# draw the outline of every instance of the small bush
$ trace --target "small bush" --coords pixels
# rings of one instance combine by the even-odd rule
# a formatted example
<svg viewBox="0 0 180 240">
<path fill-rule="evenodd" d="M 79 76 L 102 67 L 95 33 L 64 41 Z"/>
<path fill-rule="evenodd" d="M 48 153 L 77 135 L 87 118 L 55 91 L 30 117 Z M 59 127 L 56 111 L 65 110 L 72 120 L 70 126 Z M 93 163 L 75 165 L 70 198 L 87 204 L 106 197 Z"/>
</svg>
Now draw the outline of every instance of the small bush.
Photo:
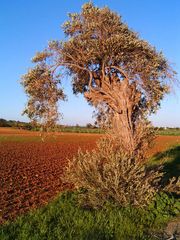
<svg viewBox="0 0 180 240">
<path fill-rule="evenodd" d="M 87 206 L 98 207 L 103 206 L 104 202 L 108 200 L 116 202 L 122 206 L 130 205 L 143 207 L 147 205 L 153 198 L 158 189 L 158 185 L 162 174 L 156 170 L 148 170 L 134 157 L 130 156 L 122 151 L 120 148 L 115 147 L 111 138 L 103 138 L 98 144 L 96 149 L 91 152 L 86 151 L 85 153 L 80 150 L 77 156 L 71 161 L 69 163 L 66 169 L 64 177 L 67 182 L 73 184 L 76 189 L 82 189 L 84 190 L 80 197 L 81 202 Z"/>
</svg>

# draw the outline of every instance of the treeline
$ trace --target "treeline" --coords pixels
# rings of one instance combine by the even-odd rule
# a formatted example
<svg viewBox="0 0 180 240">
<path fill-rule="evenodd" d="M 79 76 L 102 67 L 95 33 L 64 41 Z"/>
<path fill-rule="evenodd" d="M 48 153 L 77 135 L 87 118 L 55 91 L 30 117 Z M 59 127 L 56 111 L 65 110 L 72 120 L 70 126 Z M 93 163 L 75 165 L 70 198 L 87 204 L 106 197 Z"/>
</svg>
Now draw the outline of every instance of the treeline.
<svg viewBox="0 0 180 240">
<path fill-rule="evenodd" d="M 24 122 L 13 120 L 8 120 L 1 118 L 0 119 L 0 127 L 11 127 L 15 128 L 24 129 L 31 130 L 33 128 L 31 124 L 31 123 Z"/>
<path fill-rule="evenodd" d="M 166 130 L 180 130 L 180 127 L 154 127 L 155 130 L 163 131 Z"/>
<path fill-rule="evenodd" d="M 31 130 L 35 131 L 39 131 L 40 130 L 40 126 L 35 126 L 31 123 L 29 122 L 25 122 L 13 120 L 8 120 L 1 118 L 0 119 L 0 127 L 9 127 L 21 129 Z M 86 132 L 87 129 L 92 130 L 99 132 L 101 130 L 98 127 L 90 123 L 89 123 L 85 125 L 87 126 L 81 126 L 77 124 L 73 126 L 65 125 L 63 125 L 57 124 L 54 130 L 58 131 L 71 132 Z"/>
</svg>

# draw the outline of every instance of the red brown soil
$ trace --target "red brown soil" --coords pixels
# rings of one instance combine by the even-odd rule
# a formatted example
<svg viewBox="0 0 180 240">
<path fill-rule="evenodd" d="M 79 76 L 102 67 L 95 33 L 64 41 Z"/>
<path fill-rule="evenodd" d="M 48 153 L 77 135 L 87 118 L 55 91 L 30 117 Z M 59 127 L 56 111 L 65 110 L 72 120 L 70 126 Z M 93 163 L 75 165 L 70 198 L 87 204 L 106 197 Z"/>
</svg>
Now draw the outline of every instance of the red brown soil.
<svg viewBox="0 0 180 240">
<path fill-rule="evenodd" d="M 83 149 L 91 149 L 95 146 L 95 142 L 99 137 L 98 135 L 80 134 L 63 134 L 54 142 L 44 142 L 46 143 L 38 142 L 9 142 L 5 141 L 0 143 L 0 224 L 7 220 L 15 218 L 16 216 L 26 212 L 30 209 L 39 207 L 51 200 L 56 194 L 66 188 L 68 187 L 64 184 L 63 185 L 61 178 L 63 171 L 68 159 L 72 159 L 80 147 Z M 14 136 L 13 132 L 7 134 Z M 3 131 L 3 136 L 5 135 Z"/>
<path fill-rule="evenodd" d="M 70 133 L 58 136 L 58 141 L 54 142 L 44 142 L 46 143 L 38 142 L 1 142 L 0 145 L 0 221 L 1 223 L 9 219 L 12 219 L 19 215 L 28 211 L 29 209 L 36 208 L 45 204 L 55 196 L 59 192 L 68 187 L 62 182 L 61 177 L 65 166 L 67 162 L 66 158 L 71 159 L 77 153 L 79 146 L 83 149 L 92 149 L 100 135 L 94 134 L 76 134 Z M 180 137 L 166 136 L 159 136 L 156 140 L 155 146 L 150 153 L 154 154 L 163 150 L 174 144 L 180 144 Z M 14 132 L 7 130 L 0 131 L 0 135 L 11 134 L 9 135 L 24 134 L 32 134 L 27 131 L 23 132 L 16 131 Z"/>
<path fill-rule="evenodd" d="M 159 153 L 166 150 L 167 149 L 171 146 L 180 144 L 180 136 L 157 136 L 154 143 L 152 148 L 149 153 L 150 156 L 151 154 L 151 156 L 155 154 Z"/>
</svg>

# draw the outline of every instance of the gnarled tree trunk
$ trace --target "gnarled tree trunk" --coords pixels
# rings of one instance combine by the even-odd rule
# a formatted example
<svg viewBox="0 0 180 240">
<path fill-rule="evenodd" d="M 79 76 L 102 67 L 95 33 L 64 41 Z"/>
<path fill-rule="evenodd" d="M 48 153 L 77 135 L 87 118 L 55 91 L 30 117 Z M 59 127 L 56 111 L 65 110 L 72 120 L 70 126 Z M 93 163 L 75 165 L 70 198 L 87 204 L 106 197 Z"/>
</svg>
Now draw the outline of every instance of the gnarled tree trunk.
<svg viewBox="0 0 180 240">
<path fill-rule="evenodd" d="M 136 144 L 134 135 L 135 135 L 135 126 L 133 122 L 134 110 L 138 104 L 140 100 L 140 95 L 136 87 L 136 83 L 129 83 L 128 79 L 119 80 L 119 78 L 105 77 L 103 82 L 101 81 L 102 84 L 96 87 L 90 89 L 90 91 L 85 93 L 85 97 L 91 102 L 95 105 L 97 105 L 102 102 L 107 104 L 107 106 L 111 109 L 113 113 L 112 120 L 112 131 L 114 135 L 118 138 L 118 140 L 123 147 L 125 149 L 129 152 L 133 152 L 136 148 Z"/>
<path fill-rule="evenodd" d="M 112 133 L 119 141 L 120 145 L 129 152 L 133 152 L 135 148 L 135 146 L 133 130 L 131 129 L 127 119 L 126 112 L 125 114 L 121 113 L 123 114 L 118 113 L 114 113 L 114 115 L 112 121 Z"/>
</svg>

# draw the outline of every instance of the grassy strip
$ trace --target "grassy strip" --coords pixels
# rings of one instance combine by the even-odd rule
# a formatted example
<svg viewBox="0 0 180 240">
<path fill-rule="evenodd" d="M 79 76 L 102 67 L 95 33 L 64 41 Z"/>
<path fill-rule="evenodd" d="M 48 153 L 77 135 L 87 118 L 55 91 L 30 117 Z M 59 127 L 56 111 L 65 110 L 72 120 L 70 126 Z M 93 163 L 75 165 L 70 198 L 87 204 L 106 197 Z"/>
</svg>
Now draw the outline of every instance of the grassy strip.
<svg viewBox="0 0 180 240">
<path fill-rule="evenodd" d="M 159 130 L 157 131 L 157 135 L 174 136 L 180 136 L 180 130 L 172 129 L 171 130 L 167 129 L 165 130 Z"/>
<path fill-rule="evenodd" d="M 105 133 L 105 130 L 97 128 L 93 128 L 79 127 L 65 127 L 67 128 L 63 128 L 59 129 L 60 132 L 64 132 L 81 133 L 95 133 L 99 134 L 100 132 L 100 134 Z M 156 134 L 158 135 L 169 136 L 180 136 L 180 129 L 165 129 L 163 130 L 157 130 Z"/>
<path fill-rule="evenodd" d="M 83 209 L 77 205 L 77 193 L 64 193 L 51 203 L 45 207 L 18 218 L 15 222 L 4 224 L 0 229 L 0 239 L 5 240 L 15 239 L 18 240 L 27 240 L 31 239 L 35 240 L 56 239 L 64 240 L 73 239 L 83 240 L 86 239 L 97 240 L 115 239 L 119 240 L 123 239 L 141 239 L 143 240 L 154 239 L 150 233 L 158 229 L 172 217 L 178 214 L 180 210 L 180 204 L 174 197 L 163 194 L 157 196 L 155 201 L 145 210 L 132 208 L 132 207 L 121 208 L 111 203 L 106 203 L 102 209 L 98 210 Z"/>
<path fill-rule="evenodd" d="M 51 131 L 58 132 L 62 132 L 77 133 L 91 133 L 100 134 L 105 133 L 105 130 L 104 129 L 96 128 L 92 128 L 77 126 L 69 126 L 65 127 L 57 127 Z M 39 132 L 40 130 L 40 128 L 32 128 L 31 131 Z"/>
<path fill-rule="evenodd" d="M 105 133 L 105 131 L 101 129 L 97 128 L 93 128 L 79 127 L 65 127 L 67 128 L 62 128 L 61 127 L 60 132 L 65 132 L 80 133 L 93 133 L 100 134 Z"/>
</svg>

